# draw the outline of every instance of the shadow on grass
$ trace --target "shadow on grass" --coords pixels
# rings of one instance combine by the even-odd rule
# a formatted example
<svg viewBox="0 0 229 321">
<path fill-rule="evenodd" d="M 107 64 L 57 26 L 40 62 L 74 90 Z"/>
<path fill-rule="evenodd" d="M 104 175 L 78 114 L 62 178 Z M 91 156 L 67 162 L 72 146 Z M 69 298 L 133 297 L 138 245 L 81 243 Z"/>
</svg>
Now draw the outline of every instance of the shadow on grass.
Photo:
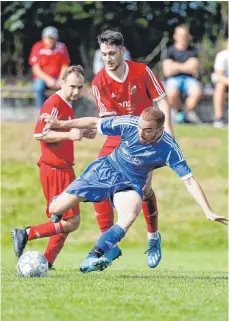
<svg viewBox="0 0 229 321">
<path fill-rule="evenodd" d="M 224 275 L 213 275 L 215 276 L 207 275 L 191 275 L 189 274 L 193 274 L 193 272 L 187 272 L 189 275 L 182 274 L 178 276 L 176 271 L 174 274 L 167 274 L 161 273 L 163 274 L 145 275 L 141 274 L 133 275 L 124 274 L 120 275 L 120 278 L 127 279 L 170 279 L 189 280 L 228 280 L 228 277 L 226 273 L 224 272 L 218 272 L 221 274 L 226 274 Z M 195 274 L 197 274 L 200 272 L 196 271 L 195 270 Z"/>
</svg>

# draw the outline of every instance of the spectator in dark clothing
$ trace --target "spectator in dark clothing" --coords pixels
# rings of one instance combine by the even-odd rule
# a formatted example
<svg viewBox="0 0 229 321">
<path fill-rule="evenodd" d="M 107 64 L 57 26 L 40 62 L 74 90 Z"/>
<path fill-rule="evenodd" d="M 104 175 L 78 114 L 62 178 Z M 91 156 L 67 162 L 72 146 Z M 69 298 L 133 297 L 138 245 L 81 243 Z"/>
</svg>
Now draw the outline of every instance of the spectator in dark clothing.
<svg viewBox="0 0 229 321">
<path fill-rule="evenodd" d="M 196 77 L 199 71 L 200 62 L 199 61 L 196 49 L 189 44 L 190 38 L 190 34 L 188 28 L 183 25 L 176 27 L 173 37 L 175 43 L 168 48 L 167 55 L 162 65 L 164 75 L 166 79 L 165 84 L 168 101 L 172 108 L 175 108 L 177 112 L 175 118 L 178 123 L 187 121 L 188 122 L 197 123 L 201 122 L 194 110 L 201 96 L 201 86 Z M 185 107 L 184 112 L 180 106 L 180 94 L 181 92 L 188 96 L 185 101 Z"/>
<path fill-rule="evenodd" d="M 35 43 L 32 48 L 29 59 L 29 63 L 32 67 L 33 79 L 33 84 L 36 96 L 36 105 L 39 109 L 42 106 L 45 100 L 45 89 L 50 88 L 55 90 L 60 89 L 61 85 L 61 80 L 64 73 L 70 62 L 69 55 L 66 47 L 64 43 L 58 41 L 58 31 L 55 27 L 49 26 L 43 30 L 42 35 L 42 40 Z"/>
</svg>

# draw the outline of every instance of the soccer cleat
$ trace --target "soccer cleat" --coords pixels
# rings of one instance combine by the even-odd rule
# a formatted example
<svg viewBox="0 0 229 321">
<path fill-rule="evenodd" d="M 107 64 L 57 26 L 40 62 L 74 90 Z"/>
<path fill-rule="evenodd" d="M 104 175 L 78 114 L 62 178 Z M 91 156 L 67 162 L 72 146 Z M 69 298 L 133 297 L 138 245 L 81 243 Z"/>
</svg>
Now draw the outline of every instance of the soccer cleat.
<svg viewBox="0 0 229 321">
<path fill-rule="evenodd" d="M 157 239 L 152 239 L 148 241 L 148 249 L 145 253 L 149 252 L 148 253 L 148 256 L 147 261 L 148 265 L 150 268 L 154 268 L 158 266 L 161 260 L 162 255 L 161 248 L 161 236 L 159 232 L 159 238 Z"/>
<path fill-rule="evenodd" d="M 55 271 L 56 269 L 53 264 L 52 264 L 48 262 L 48 270 L 51 271 Z"/>
<path fill-rule="evenodd" d="M 22 229 L 14 229 L 11 233 L 13 240 L 14 250 L 17 257 L 20 258 L 20 257 L 23 253 L 23 251 L 25 247 L 28 240 L 28 236 L 26 230 L 26 228 Z"/>
<path fill-rule="evenodd" d="M 60 222 L 63 216 L 64 215 L 60 215 L 52 214 L 51 217 L 51 221 L 54 223 L 56 223 Z"/>
<path fill-rule="evenodd" d="M 224 128 L 224 124 L 225 126 L 224 121 L 221 117 L 220 119 L 215 119 L 213 123 L 213 127 L 216 128 L 220 129 L 218 128 Z"/>
<path fill-rule="evenodd" d="M 87 257 L 83 262 L 80 267 L 80 271 L 84 274 L 95 271 L 102 271 L 108 267 L 111 264 L 109 260 L 103 256 L 99 258 L 95 257 Z"/>
<path fill-rule="evenodd" d="M 112 261 L 113 261 L 118 258 L 122 255 L 122 252 L 120 248 L 116 245 L 117 246 L 113 246 L 108 252 L 104 254 L 104 257 L 108 259 L 111 265 Z"/>
</svg>

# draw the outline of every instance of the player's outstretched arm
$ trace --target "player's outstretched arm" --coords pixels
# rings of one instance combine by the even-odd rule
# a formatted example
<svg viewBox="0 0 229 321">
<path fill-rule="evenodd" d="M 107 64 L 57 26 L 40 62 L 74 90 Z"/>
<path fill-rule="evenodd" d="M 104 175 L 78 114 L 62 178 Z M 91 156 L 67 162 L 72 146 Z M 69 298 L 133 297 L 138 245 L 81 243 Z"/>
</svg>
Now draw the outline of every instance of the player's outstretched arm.
<svg viewBox="0 0 229 321">
<path fill-rule="evenodd" d="M 40 119 L 50 125 L 50 128 L 71 128 L 86 129 L 90 128 L 91 129 L 97 129 L 98 124 L 99 122 L 99 118 L 95 117 L 85 117 L 76 119 L 68 120 L 59 120 L 55 118 L 53 118 L 50 114 L 44 113 L 40 116 Z"/>
<path fill-rule="evenodd" d="M 228 220 L 229 219 L 223 216 L 217 216 L 212 210 L 204 193 L 201 187 L 194 177 L 193 176 L 184 180 L 184 183 L 188 191 L 193 197 L 200 206 L 204 212 L 207 218 L 212 221 L 216 221 L 223 224 L 227 225 Z"/>
</svg>

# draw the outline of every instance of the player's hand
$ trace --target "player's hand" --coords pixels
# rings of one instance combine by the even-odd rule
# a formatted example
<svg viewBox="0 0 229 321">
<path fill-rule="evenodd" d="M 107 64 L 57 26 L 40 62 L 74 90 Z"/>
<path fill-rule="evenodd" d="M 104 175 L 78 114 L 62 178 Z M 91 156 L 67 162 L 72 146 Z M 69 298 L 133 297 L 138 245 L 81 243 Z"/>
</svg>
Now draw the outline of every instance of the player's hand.
<svg viewBox="0 0 229 321">
<path fill-rule="evenodd" d="M 51 78 L 48 78 L 45 82 L 48 88 L 55 88 L 56 90 L 56 79 L 49 77 Z"/>
<path fill-rule="evenodd" d="M 209 220 L 218 222 L 222 224 L 227 225 L 229 220 L 229 219 L 223 216 L 217 216 L 216 214 L 212 212 L 208 212 L 206 215 L 208 219 Z"/>
<path fill-rule="evenodd" d="M 81 141 L 83 137 L 83 131 L 79 129 L 75 128 L 71 128 L 73 129 L 70 129 L 69 134 L 69 139 L 73 141 Z"/>
<path fill-rule="evenodd" d="M 40 120 L 46 122 L 48 125 L 49 123 L 50 128 L 57 128 L 59 127 L 59 123 L 58 119 L 54 118 L 49 114 L 47 113 L 43 113 L 42 115 L 41 113 Z"/>
<path fill-rule="evenodd" d="M 83 137 L 90 139 L 94 139 L 96 136 L 97 130 L 95 129 L 86 129 L 88 130 L 84 130 L 83 133 Z"/>
</svg>

